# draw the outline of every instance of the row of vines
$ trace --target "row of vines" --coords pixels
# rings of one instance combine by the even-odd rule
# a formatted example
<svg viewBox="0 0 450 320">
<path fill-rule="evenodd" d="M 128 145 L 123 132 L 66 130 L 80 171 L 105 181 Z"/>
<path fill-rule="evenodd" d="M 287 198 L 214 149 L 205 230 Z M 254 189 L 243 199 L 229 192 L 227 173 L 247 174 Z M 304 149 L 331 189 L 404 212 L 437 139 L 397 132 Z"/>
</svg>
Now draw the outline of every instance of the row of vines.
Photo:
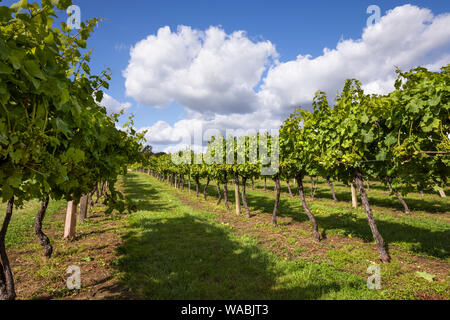
<svg viewBox="0 0 450 320">
<path fill-rule="evenodd" d="M 187 181 L 190 190 L 191 178 L 195 184 L 196 192 L 198 198 L 201 178 L 206 180 L 203 191 L 206 199 L 206 189 L 211 181 L 216 181 L 219 205 L 222 198 L 220 186 L 224 187 L 223 195 L 226 208 L 230 210 L 228 199 L 228 182 L 232 181 L 235 191 L 236 213 L 241 214 L 241 199 L 248 218 L 251 218 L 246 198 L 246 182 L 262 177 L 261 172 L 269 164 L 268 159 L 275 149 L 279 150 L 279 160 L 272 159 L 271 165 L 279 169 L 263 179 L 274 179 L 276 193 L 272 221 L 275 227 L 280 196 L 280 182 L 286 181 L 291 194 L 290 181 L 294 180 L 298 187 L 300 200 L 312 226 L 312 236 L 319 241 L 323 239 L 316 220 L 308 206 L 303 185 L 305 176 L 312 177 L 313 186 L 315 177 L 321 177 L 327 180 L 332 192 L 334 201 L 338 201 L 333 190 L 333 180 L 341 181 L 352 187 L 353 199 L 359 193 L 373 237 L 376 243 L 381 261 L 387 264 L 391 259 L 387 247 L 374 218 L 365 186 L 370 181 L 379 181 L 384 183 L 403 205 L 406 214 L 411 213 L 403 197 L 410 191 L 439 190 L 443 196 L 449 173 L 450 132 L 450 66 L 445 66 L 438 72 L 431 72 L 422 67 L 406 72 L 397 71 L 398 77 L 395 83 L 395 90 L 388 95 L 369 95 L 364 93 L 358 80 L 352 79 L 346 81 L 342 91 L 336 98 L 334 105 L 330 105 L 324 92 L 317 92 L 312 107 L 312 111 L 298 109 L 285 120 L 279 131 L 278 136 L 272 137 L 267 134 L 254 134 L 238 137 L 211 137 L 205 154 L 196 154 L 189 150 L 172 155 L 154 156 L 139 164 L 137 168 L 145 171 L 164 181 L 183 189 Z"/>
<path fill-rule="evenodd" d="M 103 98 L 103 89 L 107 89 L 111 74 L 108 69 L 98 74 L 91 73 L 89 65 L 91 55 L 86 43 L 100 20 L 94 19 L 82 23 L 80 30 L 70 30 L 65 23 L 61 23 L 59 28 L 55 26 L 56 13 L 60 10 L 66 10 L 71 4 L 71 0 L 42 0 L 40 5 L 22 0 L 9 7 L 0 5 L 0 194 L 2 201 L 7 203 L 6 213 L 0 232 L 0 299 L 14 299 L 16 295 L 13 275 L 5 246 L 5 238 L 14 208 L 22 206 L 25 201 L 37 199 L 43 202 L 35 220 L 35 232 L 44 250 L 45 257 L 51 258 L 52 250 L 49 239 L 42 231 L 42 224 L 49 201 L 65 199 L 73 210 L 82 199 L 82 207 L 95 191 L 100 196 L 104 193 L 108 211 L 127 209 L 127 204 L 122 194 L 114 188 L 119 175 L 127 173 L 127 164 L 140 160 L 143 134 L 132 129 L 132 118 L 122 129 L 118 129 L 117 124 L 120 114 L 107 115 L 105 107 L 99 106 Z M 74 214 L 67 214 L 65 237 L 69 239 L 74 237 Z"/>
</svg>

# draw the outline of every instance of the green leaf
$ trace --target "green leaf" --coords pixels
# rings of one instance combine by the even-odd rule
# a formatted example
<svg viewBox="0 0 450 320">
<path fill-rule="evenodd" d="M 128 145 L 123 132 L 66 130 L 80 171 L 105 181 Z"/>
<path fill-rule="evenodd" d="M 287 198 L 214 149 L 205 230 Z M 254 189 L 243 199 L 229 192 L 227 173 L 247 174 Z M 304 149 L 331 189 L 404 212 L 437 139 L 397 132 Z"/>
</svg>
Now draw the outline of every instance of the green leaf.
<svg viewBox="0 0 450 320">
<path fill-rule="evenodd" d="M 85 73 L 90 74 L 90 68 L 88 64 L 86 63 L 82 63 L 82 68 Z"/>
<path fill-rule="evenodd" d="M 102 91 L 98 90 L 100 91 L 97 91 L 95 92 L 96 100 L 99 104 L 103 99 L 103 95 L 104 95 Z"/>
<path fill-rule="evenodd" d="M 386 146 L 389 146 L 387 147 L 394 145 L 397 141 L 397 139 L 393 133 L 389 133 L 386 137 L 384 142 Z"/>
<path fill-rule="evenodd" d="M 435 275 L 427 273 L 428 272 L 416 272 L 416 275 L 430 282 L 434 282 L 433 281 L 435 277 Z"/>
<path fill-rule="evenodd" d="M 27 60 L 23 62 L 23 63 L 26 69 L 33 77 L 38 78 L 42 80 L 45 80 L 46 78 L 39 66 L 38 63 L 32 60 Z"/>
<path fill-rule="evenodd" d="M 24 54 L 22 51 L 18 50 L 14 50 L 11 55 L 8 56 L 8 58 L 12 65 L 15 70 L 19 70 L 22 65 L 22 63 L 21 59 L 22 59 Z"/>
<path fill-rule="evenodd" d="M 10 9 L 15 10 L 13 11 L 17 12 L 26 7 L 28 3 L 27 0 L 20 0 L 10 6 Z"/>
<path fill-rule="evenodd" d="M 61 104 L 63 104 L 67 103 L 70 99 L 69 93 L 68 89 L 64 88 L 61 92 Z"/>
<path fill-rule="evenodd" d="M 362 114 L 360 119 L 363 124 L 365 124 L 369 121 L 369 117 L 364 113 Z"/>
<path fill-rule="evenodd" d="M 371 129 L 369 132 L 367 132 L 364 130 L 362 131 L 363 139 L 364 143 L 371 143 L 374 139 L 374 135 Z"/>
<path fill-rule="evenodd" d="M 85 158 L 85 154 L 82 150 L 71 147 L 67 152 L 67 156 L 75 163 L 78 163 L 84 160 Z"/>
<path fill-rule="evenodd" d="M 0 95 L 6 94 L 7 90 L 6 83 L 2 82 L 0 82 Z"/>
<path fill-rule="evenodd" d="M 70 132 L 70 128 L 68 124 L 62 120 L 58 118 L 57 118 L 55 122 L 56 123 L 56 127 L 67 136 Z"/>
<path fill-rule="evenodd" d="M 407 109 L 412 113 L 418 113 L 420 109 L 421 104 L 419 103 L 421 102 L 413 100 L 407 105 Z"/>
<path fill-rule="evenodd" d="M 20 173 L 16 172 L 14 172 L 14 174 L 7 179 L 7 184 L 12 187 L 15 188 L 19 187 L 22 181 L 22 175 Z"/>
<path fill-rule="evenodd" d="M 11 19 L 11 15 L 12 11 L 11 9 L 5 6 L 0 6 L 0 21 L 7 21 Z"/>
<path fill-rule="evenodd" d="M 12 69 L 7 65 L 4 63 L 0 61 L 0 74 L 10 74 L 12 73 Z"/>
<path fill-rule="evenodd" d="M 46 36 L 44 40 L 45 42 L 45 43 L 49 44 L 53 44 L 55 43 L 54 39 L 53 32 L 50 32 L 47 37 Z"/>
<path fill-rule="evenodd" d="M 87 40 L 77 40 L 75 41 L 81 48 L 86 49 L 87 42 L 85 41 Z"/>
<path fill-rule="evenodd" d="M 382 161 L 386 160 L 386 151 L 387 150 L 383 149 L 376 155 L 376 160 L 378 161 Z"/>
</svg>

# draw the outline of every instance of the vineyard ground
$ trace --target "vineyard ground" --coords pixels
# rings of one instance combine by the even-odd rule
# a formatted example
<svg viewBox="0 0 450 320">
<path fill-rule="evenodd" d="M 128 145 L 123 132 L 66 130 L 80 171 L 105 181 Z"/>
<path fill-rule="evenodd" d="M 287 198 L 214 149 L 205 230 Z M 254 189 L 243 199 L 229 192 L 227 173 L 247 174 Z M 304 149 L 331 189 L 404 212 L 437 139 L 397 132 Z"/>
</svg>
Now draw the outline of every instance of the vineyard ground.
<svg viewBox="0 0 450 320">
<path fill-rule="evenodd" d="M 371 183 L 369 196 L 380 231 L 388 243 L 393 261 L 387 265 L 381 265 L 381 290 L 368 290 L 366 284 L 368 266 L 379 261 L 363 209 L 351 209 L 349 188 L 337 183 L 335 189 L 340 202 L 334 203 L 325 181 L 318 181 L 315 200 L 307 199 L 326 239 L 320 243 L 311 239 L 309 222 L 298 198 L 290 199 L 284 182 L 279 217 L 279 228 L 274 228 L 270 223 L 274 197 L 272 181 L 268 180 L 267 191 L 263 191 L 263 181 L 256 181 L 254 191 L 248 186 L 248 203 L 253 216 L 249 219 L 226 211 L 223 205 L 217 206 L 215 185 L 209 186 L 207 200 L 196 198 L 193 183 L 191 192 L 178 190 L 142 173 L 130 173 L 122 179 L 122 190 L 138 203 L 138 211 L 130 215 L 105 215 L 103 206 L 96 206 L 84 224 L 78 226 L 76 241 L 69 243 L 61 241 L 64 223 L 65 203 L 56 201 L 51 202 L 43 228 L 54 244 L 54 257 L 48 261 L 42 257 L 41 249 L 32 232 L 32 224 L 40 203 L 34 201 L 27 202 L 22 210 L 15 210 L 6 241 L 16 280 L 18 299 L 313 299 L 450 299 L 449 267 L 450 263 L 450 201 L 433 194 L 425 194 L 424 199 L 418 194 L 412 194 L 405 198 L 413 212 L 410 216 L 404 214 L 396 200 L 392 198 L 381 184 Z M 82 290 L 70 292 L 65 286 L 66 268 L 70 265 L 77 265 L 81 268 Z M 435 276 L 430 283 L 415 272 L 426 272 Z M 229 199 L 234 203 L 234 192 L 229 184 Z M 1 205 L 0 217 L 2 218 L 5 206 Z"/>
</svg>

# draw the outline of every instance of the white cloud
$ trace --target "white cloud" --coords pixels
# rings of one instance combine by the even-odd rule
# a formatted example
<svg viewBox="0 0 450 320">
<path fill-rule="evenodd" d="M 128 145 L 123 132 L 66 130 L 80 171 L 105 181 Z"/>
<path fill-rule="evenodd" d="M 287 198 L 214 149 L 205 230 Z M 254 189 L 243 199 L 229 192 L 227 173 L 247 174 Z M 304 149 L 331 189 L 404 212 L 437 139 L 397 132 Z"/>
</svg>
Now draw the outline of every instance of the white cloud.
<svg viewBox="0 0 450 320">
<path fill-rule="evenodd" d="M 102 106 L 106 107 L 107 111 L 109 114 L 114 113 L 119 113 L 123 108 L 125 111 L 131 107 L 131 103 L 128 102 L 122 103 L 116 100 L 112 97 L 105 93 L 104 92 L 103 98 L 100 104 Z"/>
<path fill-rule="evenodd" d="M 201 120 L 192 119 L 190 120 L 182 120 L 178 122 L 173 126 L 170 126 L 167 122 L 163 121 L 158 121 L 153 125 L 149 127 L 143 128 L 140 130 L 148 130 L 145 137 L 148 143 L 152 144 L 159 144 L 163 145 L 179 143 L 188 139 L 194 136 L 194 132 L 196 128 L 201 128 L 203 121 Z"/>
<path fill-rule="evenodd" d="M 128 67 L 124 72 L 127 94 L 141 103 L 151 106 L 164 107 L 174 101 L 191 110 L 208 114 L 245 113 L 255 109 L 257 105 L 257 98 L 254 91 L 272 58 L 276 58 L 277 54 L 274 46 L 268 41 L 255 43 L 249 40 L 243 31 L 237 31 L 231 34 L 226 34 L 224 30 L 217 27 L 211 27 L 205 31 L 194 30 L 186 26 L 179 26 L 177 32 L 171 32 L 169 27 L 160 28 L 156 35 L 151 35 L 136 44 L 131 50 L 131 57 Z"/>
<path fill-rule="evenodd" d="M 257 132 L 265 131 L 272 132 L 278 129 L 282 123 L 281 119 L 273 119 L 271 113 L 266 110 L 247 114 L 217 115 L 208 120 L 196 118 L 186 119 L 176 122 L 173 126 L 164 121 L 160 121 L 149 127 L 139 129 L 147 131 L 145 138 L 149 144 L 162 146 L 163 152 L 172 152 L 186 149 L 186 146 L 190 146 L 193 151 L 204 150 L 206 143 L 212 136 L 232 134 L 234 136 L 239 136 Z"/>
<path fill-rule="evenodd" d="M 328 92 L 330 102 L 342 88 L 346 79 L 355 78 L 361 81 L 366 92 L 383 94 L 392 90 L 396 76 L 395 66 L 405 71 L 421 65 L 435 71 L 450 63 L 450 14 L 434 16 L 430 10 L 410 5 L 404 5 L 387 12 L 376 25 L 363 29 L 361 39 L 340 40 L 335 49 L 325 48 L 321 56 L 300 55 L 293 61 L 279 62 L 276 48 L 270 41 L 260 42 L 250 41 L 244 32 L 240 31 L 230 34 L 217 27 L 211 27 L 204 32 L 181 25 L 175 33 L 167 27 L 159 29 L 156 35 L 151 35 L 136 44 L 131 50 L 131 59 L 125 72 L 127 94 L 141 103 L 155 107 L 164 107 L 174 101 L 186 108 L 189 118 L 176 122 L 173 126 L 161 121 L 149 127 L 148 139 L 151 143 L 165 145 L 166 150 L 176 150 L 166 145 L 171 144 L 184 147 L 196 128 L 225 130 L 230 129 L 267 129 L 278 128 L 284 118 L 298 106 L 309 107 L 316 91 L 320 90 Z"/>
<path fill-rule="evenodd" d="M 193 153 L 203 153 L 206 151 L 204 147 L 200 145 L 186 144 L 178 144 L 176 145 L 172 145 L 165 148 L 163 152 L 168 153 L 174 153 L 180 151 L 191 150 L 195 152 Z"/>
<path fill-rule="evenodd" d="M 296 60 L 282 63 L 271 68 L 268 73 L 261 90 L 258 94 L 263 104 L 270 105 L 277 110 L 290 110 L 294 106 L 310 104 L 316 90 L 326 91 L 332 98 L 342 89 L 345 80 L 349 78 L 355 78 L 362 81 L 366 92 L 383 94 L 393 90 L 394 81 L 396 77 L 395 66 L 405 71 L 418 66 L 427 66 L 434 70 L 449 63 L 450 37 L 450 13 L 434 17 L 429 9 L 423 9 L 410 5 L 404 5 L 390 11 L 382 17 L 379 23 L 363 30 L 362 38 L 357 40 L 343 40 L 338 43 L 336 49 L 332 50 L 325 48 L 323 55 L 313 58 L 309 56 L 298 56 Z"/>
</svg>

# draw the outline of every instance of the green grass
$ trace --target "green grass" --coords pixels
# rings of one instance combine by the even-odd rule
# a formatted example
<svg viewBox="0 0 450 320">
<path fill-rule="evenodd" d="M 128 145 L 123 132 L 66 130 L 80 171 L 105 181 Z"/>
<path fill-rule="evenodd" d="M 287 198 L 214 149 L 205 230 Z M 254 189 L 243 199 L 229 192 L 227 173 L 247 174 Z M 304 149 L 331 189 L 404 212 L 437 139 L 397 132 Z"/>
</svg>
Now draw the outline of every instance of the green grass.
<svg viewBox="0 0 450 320">
<path fill-rule="evenodd" d="M 15 208 L 6 241 L 8 251 L 25 250 L 26 254 L 21 257 L 28 265 L 15 265 L 16 271 L 25 273 L 30 263 L 39 267 L 32 274 L 44 284 L 37 297 L 46 292 L 54 297 L 67 296 L 60 281 L 67 263 L 92 264 L 100 266 L 112 266 L 114 275 L 133 297 L 149 299 L 418 299 L 439 296 L 450 300 L 449 264 L 450 252 L 449 200 L 427 193 L 423 199 L 416 193 L 406 198 L 413 212 L 411 216 L 403 214 L 396 200 L 388 196 L 382 186 L 372 183 L 369 196 L 380 231 L 388 243 L 393 260 L 390 264 L 380 265 L 382 273 L 382 290 L 369 290 L 366 285 L 367 267 L 379 260 L 364 212 L 361 208 L 351 209 L 349 189 L 339 183 L 335 186 L 340 203 L 333 203 L 328 187 L 324 181 L 319 182 L 315 202 L 308 201 L 318 221 L 320 229 L 329 237 L 320 243 L 311 240 L 310 224 L 298 198 L 290 199 L 284 181 L 280 212 L 279 228 L 274 228 L 270 222 L 274 199 L 273 182 L 268 180 L 268 191 L 263 191 L 263 181 L 256 181 L 255 191 L 248 187 L 248 203 L 255 218 L 247 219 L 244 214 L 238 216 L 224 210 L 223 203 L 217 208 L 215 185 L 209 186 L 207 201 L 173 188 L 147 175 L 134 173 L 123 177 L 123 190 L 138 203 L 138 212 L 123 216 L 115 214 L 104 219 L 88 219 L 77 227 L 78 240 L 69 246 L 59 238 L 52 239 L 57 252 L 50 261 L 43 261 L 33 231 L 34 218 L 41 204 L 37 201 L 27 202 L 22 209 Z M 92 261 L 97 246 L 102 247 L 108 245 L 101 235 L 106 231 L 120 232 L 123 241 L 112 264 L 104 262 L 99 255 Z M 62 233 L 64 220 L 60 215 L 66 203 L 51 200 L 43 228 Z M 432 283 L 418 276 L 415 271 L 424 271 L 437 275 Z M 234 202 L 234 190 L 229 185 L 229 200 Z M 0 206 L 0 219 L 4 218 L 5 204 Z M 99 211 L 100 217 L 102 208 L 96 206 L 93 211 Z"/>
<path fill-rule="evenodd" d="M 127 191 L 143 201 L 139 212 L 131 218 L 126 240 L 118 266 L 123 280 L 138 296 L 153 299 L 396 299 L 411 299 L 440 296 L 450 298 L 450 288 L 448 262 L 449 258 L 449 223 L 444 221 L 449 215 L 443 209 L 447 200 L 428 194 L 421 201 L 426 203 L 432 201 L 439 210 L 431 213 L 414 210 L 412 216 L 407 216 L 396 209 L 381 206 L 377 204 L 373 205 L 379 228 L 390 246 L 390 252 L 393 260 L 390 264 L 380 265 L 382 273 L 382 290 L 376 291 L 366 289 L 367 267 L 379 260 L 364 212 L 361 208 L 353 209 L 342 195 L 349 191 L 339 183 L 336 187 L 344 200 L 335 205 L 327 196 L 317 196 L 325 191 L 326 185 L 319 185 L 315 201 L 310 203 L 321 228 L 327 235 L 356 240 L 347 244 L 322 242 L 315 247 L 326 251 L 325 256 L 315 255 L 302 255 L 308 250 L 302 246 L 302 241 L 295 241 L 296 237 L 310 239 L 309 222 L 298 199 L 291 199 L 284 193 L 279 215 L 299 224 L 303 228 L 287 229 L 291 222 L 282 221 L 277 229 L 270 225 L 270 217 L 273 206 L 273 191 L 262 191 L 262 182 L 257 182 L 255 190 L 248 189 L 249 206 L 253 213 L 265 215 L 268 223 L 251 223 L 250 230 L 262 234 L 285 235 L 284 243 L 277 243 L 274 237 L 269 248 L 261 248 L 257 239 L 246 235 L 238 236 L 234 227 L 217 223 L 217 212 L 215 186 L 208 187 L 208 201 L 196 198 L 193 191 L 189 195 L 145 175 L 135 174 L 126 177 Z M 436 264 L 440 266 L 438 279 L 431 283 L 417 276 L 416 271 L 428 270 Z M 370 194 L 371 200 L 384 197 L 384 191 L 372 182 Z M 181 195 L 201 204 L 198 208 L 183 204 L 179 199 Z M 132 262 L 132 257 L 150 259 L 142 264 Z M 229 199 L 234 202 L 233 192 L 230 188 Z M 246 217 L 242 215 L 238 220 L 247 221 Z M 293 252 L 289 251 L 288 246 L 294 246 Z"/>
<path fill-rule="evenodd" d="M 40 208 L 41 204 L 39 201 L 33 200 L 24 203 L 23 207 L 19 208 L 14 208 L 5 241 L 7 248 L 18 248 L 30 242 L 35 238 L 34 231 L 34 222 L 36 215 Z M 45 229 L 49 227 L 49 221 L 51 221 L 51 217 L 67 204 L 62 201 L 53 201 L 51 200 L 47 209 L 46 216 L 43 223 L 43 228 Z M 0 220 L 3 224 L 6 208 L 6 203 L 2 203 L 0 206 Z"/>
<path fill-rule="evenodd" d="M 417 194 L 411 194 L 404 199 L 409 203 L 413 215 L 409 216 L 401 212 L 401 206 L 396 198 L 390 197 L 380 184 L 372 183 L 368 194 L 377 225 L 383 237 L 391 246 L 400 248 L 408 252 L 419 256 L 437 258 L 450 263 L 450 222 L 449 218 L 450 198 L 441 198 L 436 194 L 426 194 L 423 199 Z M 334 203 L 331 199 L 331 193 L 325 181 L 319 180 L 314 202 L 306 199 L 317 220 L 320 230 L 328 235 L 335 235 L 360 239 L 366 242 L 372 242 L 373 238 L 367 220 L 365 212 L 359 203 L 360 207 L 356 209 L 351 208 L 351 198 L 350 189 L 339 183 L 335 183 L 335 188 L 339 203 Z M 254 191 L 248 185 L 247 200 L 251 212 L 272 212 L 274 203 L 273 182 L 268 178 L 267 183 L 267 191 L 263 191 L 263 181 L 256 181 Z M 295 199 L 289 197 L 286 185 L 284 181 L 278 216 L 283 217 L 289 217 L 300 223 L 310 223 L 297 196 Z M 215 198 L 217 194 L 214 186 L 209 186 L 208 195 Z M 234 203 L 234 191 L 230 189 L 229 196 L 230 200 Z M 306 192 L 309 196 L 309 183 L 305 180 Z M 291 184 L 294 194 L 298 190 Z"/>
<path fill-rule="evenodd" d="M 141 174 L 130 174 L 124 178 L 127 195 L 133 194 L 133 198 L 141 201 L 137 212 L 130 217 L 124 227 L 124 243 L 119 251 L 121 255 L 115 263 L 120 279 L 138 298 L 155 299 L 380 299 L 384 293 L 367 289 L 365 279 L 351 273 L 341 272 L 333 265 L 321 265 L 299 260 L 285 261 L 270 252 L 258 248 L 257 241 L 249 235 L 237 236 L 229 226 L 215 222 L 216 214 L 211 212 L 204 212 L 183 204 L 176 196 L 176 192 L 156 180 Z"/>
</svg>

